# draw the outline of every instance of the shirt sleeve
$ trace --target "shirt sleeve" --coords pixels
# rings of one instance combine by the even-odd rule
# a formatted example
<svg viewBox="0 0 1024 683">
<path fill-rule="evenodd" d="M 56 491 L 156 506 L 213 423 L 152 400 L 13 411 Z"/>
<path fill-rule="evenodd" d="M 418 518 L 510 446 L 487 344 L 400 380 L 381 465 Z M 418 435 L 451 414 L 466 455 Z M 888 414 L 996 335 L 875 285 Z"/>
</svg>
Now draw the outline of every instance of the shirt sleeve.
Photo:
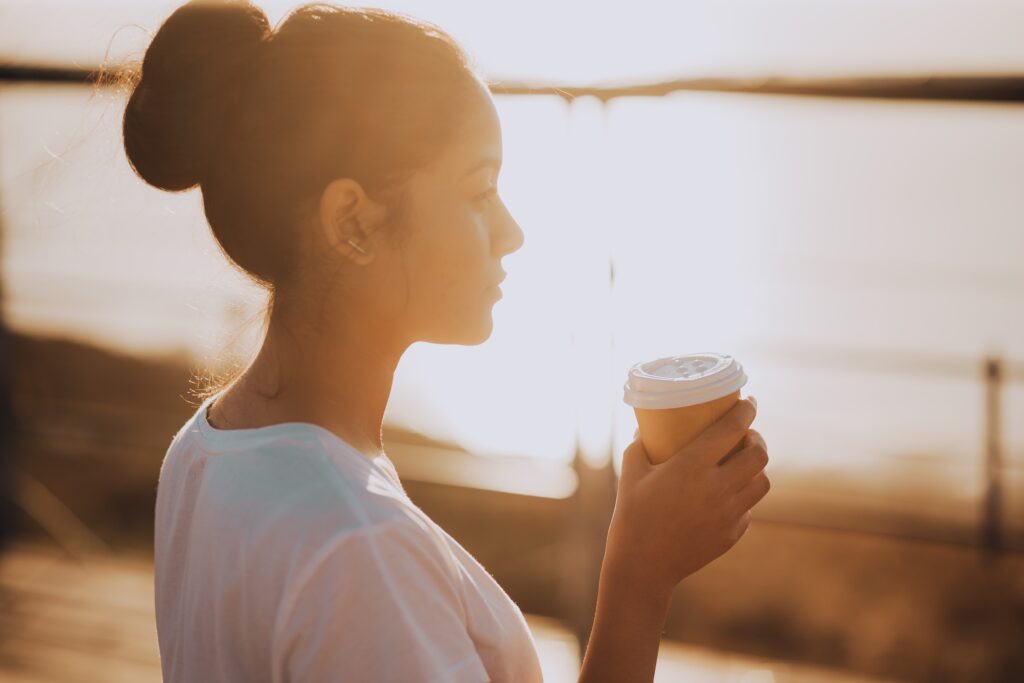
<svg viewBox="0 0 1024 683">
<path fill-rule="evenodd" d="M 365 529 L 349 531 L 332 539 L 311 562 L 290 596 L 286 595 L 275 631 L 272 658 L 274 683 L 321 683 L 343 681 L 485 683 L 491 680 L 467 631 L 458 589 L 441 553 L 426 531 L 407 519 L 396 519 Z"/>
</svg>

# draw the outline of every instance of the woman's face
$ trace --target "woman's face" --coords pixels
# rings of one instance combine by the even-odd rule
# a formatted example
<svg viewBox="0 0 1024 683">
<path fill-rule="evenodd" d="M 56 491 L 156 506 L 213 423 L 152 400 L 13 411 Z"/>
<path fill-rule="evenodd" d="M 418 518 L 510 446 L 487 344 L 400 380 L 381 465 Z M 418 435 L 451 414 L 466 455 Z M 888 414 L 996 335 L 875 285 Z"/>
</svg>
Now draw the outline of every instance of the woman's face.
<svg viewBox="0 0 1024 683">
<path fill-rule="evenodd" d="M 378 285 L 390 300 L 383 304 L 401 318 L 404 336 L 413 341 L 469 345 L 481 343 L 490 336 L 493 324 L 491 309 L 501 295 L 496 286 L 505 275 L 500 258 L 521 248 L 525 236 L 496 191 L 502 156 L 500 121 L 490 94 L 482 88 L 480 100 L 443 154 L 430 166 L 417 173 L 409 183 L 406 235 L 385 260 L 388 270 L 377 269 Z"/>
</svg>

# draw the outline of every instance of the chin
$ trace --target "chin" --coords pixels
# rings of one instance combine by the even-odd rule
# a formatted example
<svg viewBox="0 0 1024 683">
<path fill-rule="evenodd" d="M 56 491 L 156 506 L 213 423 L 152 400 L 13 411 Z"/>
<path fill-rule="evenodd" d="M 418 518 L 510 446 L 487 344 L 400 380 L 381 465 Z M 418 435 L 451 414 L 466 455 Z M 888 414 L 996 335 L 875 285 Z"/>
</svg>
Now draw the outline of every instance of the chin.
<svg viewBox="0 0 1024 683">
<path fill-rule="evenodd" d="M 472 320 L 464 320 L 444 330 L 437 330 L 427 338 L 423 340 L 431 343 L 444 344 L 465 345 L 469 346 L 482 344 L 491 337 L 493 330 L 493 320 L 489 309 L 484 314 Z"/>
<path fill-rule="evenodd" d="M 459 336 L 459 340 L 451 342 L 452 343 L 463 345 L 478 345 L 483 343 L 491 337 L 493 330 L 493 321 L 488 313 L 486 321 L 481 321 L 475 326 L 466 328 Z"/>
<path fill-rule="evenodd" d="M 500 297 L 500 289 L 497 297 L 491 288 L 485 291 L 479 298 L 461 301 L 461 305 L 455 305 L 453 301 L 447 301 L 446 305 L 433 308 L 432 315 L 423 316 L 427 328 L 419 339 L 429 343 L 463 345 L 469 346 L 482 344 L 491 337 L 494 325 L 492 310 Z"/>
</svg>

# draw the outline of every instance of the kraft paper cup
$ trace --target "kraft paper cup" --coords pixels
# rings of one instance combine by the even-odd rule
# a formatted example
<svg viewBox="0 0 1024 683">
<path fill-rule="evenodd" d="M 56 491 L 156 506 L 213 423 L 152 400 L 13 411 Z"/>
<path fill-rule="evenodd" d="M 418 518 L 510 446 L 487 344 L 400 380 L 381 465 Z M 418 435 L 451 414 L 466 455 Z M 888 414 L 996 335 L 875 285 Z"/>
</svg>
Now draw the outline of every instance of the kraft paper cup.
<svg viewBox="0 0 1024 683">
<path fill-rule="evenodd" d="M 665 461 L 678 452 L 734 406 L 740 397 L 740 390 L 748 380 L 740 363 L 729 355 L 708 352 L 666 357 L 635 364 L 630 368 L 624 388 L 624 401 L 633 407 L 637 419 L 640 438 L 651 462 L 657 464 Z M 738 444 L 723 460 L 740 448 Z"/>
</svg>

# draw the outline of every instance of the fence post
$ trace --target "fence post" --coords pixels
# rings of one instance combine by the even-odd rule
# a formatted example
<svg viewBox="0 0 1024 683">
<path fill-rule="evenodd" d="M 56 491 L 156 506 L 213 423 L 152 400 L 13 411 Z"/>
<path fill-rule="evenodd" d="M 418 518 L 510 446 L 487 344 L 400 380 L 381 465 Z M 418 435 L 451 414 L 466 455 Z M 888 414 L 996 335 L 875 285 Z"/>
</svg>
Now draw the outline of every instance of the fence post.
<svg viewBox="0 0 1024 683">
<path fill-rule="evenodd" d="M 581 662 L 588 643 L 596 607 L 596 598 L 608 527 L 613 509 L 617 482 L 613 464 L 610 458 L 597 467 L 589 464 L 578 449 L 573 464 L 578 477 L 578 486 L 570 503 L 568 532 L 564 546 L 562 609 L 563 618 L 576 638 Z"/>
<path fill-rule="evenodd" d="M 981 547 L 983 559 L 986 565 L 990 565 L 994 558 L 1002 549 L 1001 494 L 1001 476 L 1002 472 L 1001 453 L 1001 394 L 1003 379 L 1003 361 L 997 357 L 987 357 L 984 362 L 985 400 L 985 484 L 981 525 Z"/>
<path fill-rule="evenodd" d="M 0 309 L 0 551 L 6 548 L 16 532 L 15 506 L 14 502 L 15 494 L 14 470 L 15 464 L 15 428 L 12 391 L 12 374 L 15 366 L 13 361 L 14 347 L 13 341 Z M 0 246 L 2 246 L 3 225 L 0 221 Z M 0 305 L 3 301 L 4 293 L 0 287 Z"/>
</svg>

